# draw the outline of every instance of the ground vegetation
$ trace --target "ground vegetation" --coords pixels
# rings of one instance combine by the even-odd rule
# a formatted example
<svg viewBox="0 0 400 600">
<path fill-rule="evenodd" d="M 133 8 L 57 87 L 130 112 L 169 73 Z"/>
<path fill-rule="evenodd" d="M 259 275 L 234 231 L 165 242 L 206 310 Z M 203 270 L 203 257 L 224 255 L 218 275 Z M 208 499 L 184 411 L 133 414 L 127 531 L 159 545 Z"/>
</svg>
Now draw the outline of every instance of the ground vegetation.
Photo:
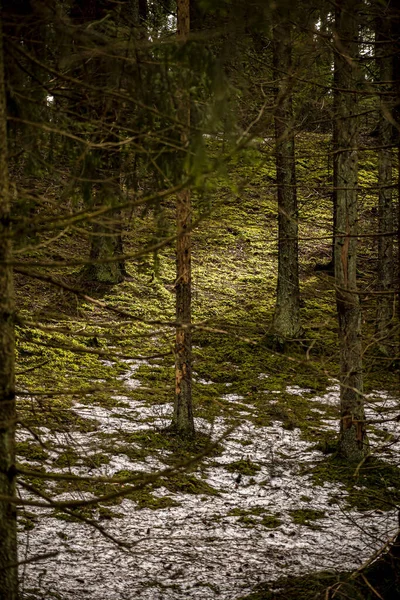
<svg viewBox="0 0 400 600">
<path fill-rule="evenodd" d="M 20 598 L 101 599 L 139 595 L 144 598 L 255 598 L 398 597 L 399 413 L 398 388 L 399 352 L 397 234 L 398 176 L 398 11 L 395 5 L 341 1 L 334 6 L 308 2 L 292 11 L 284 0 L 273 7 L 257 1 L 106 2 L 4 2 L 1 14 L 5 39 L 4 93 L 0 92 L 0 377 L 0 600 L 17 598 L 17 565 Z M 16 510 L 18 518 L 19 554 L 16 547 Z"/>
</svg>

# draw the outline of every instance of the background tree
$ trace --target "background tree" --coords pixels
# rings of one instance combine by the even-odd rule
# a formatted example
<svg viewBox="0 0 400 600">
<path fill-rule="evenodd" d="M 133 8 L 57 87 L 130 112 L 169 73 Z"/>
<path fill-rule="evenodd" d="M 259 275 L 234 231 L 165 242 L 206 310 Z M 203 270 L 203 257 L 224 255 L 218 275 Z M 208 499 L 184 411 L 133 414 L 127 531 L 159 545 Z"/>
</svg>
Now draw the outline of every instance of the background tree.
<svg viewBox="0 0 400 600">
<path fill-rule="evenodd" d="M 25 111 L 24 123 L 8 118 L 35 143 L 35 172 L 28 180 L 15 146 L 9 167 L 16 189 L 12 231 L 17 300 L 18 454 L 24 458 L 16 467 L 23 496 L 14 500 L 21 509 L 20 527 L 45 526 L 41 510 L 59 510 L 101 532 L 101 518 L 111 518 L 103 534 L 118 529 L 107 494 L 129 495 L 119 522 L 128 542 L 141 535 L 123 523 L 142 507 L 175 509 L 178 494 L 196 491 L 213 503 L 211 486 L 246 486 L 237 516 L 248 501 L 257 526 L 277 524 L 277 518 L 259 520 L 258 492 L 275 494 L 268 482 L 273 469 L 281 469 L 270 452 L 280 420 L 286 449 L 279 458 L 296 480 L 300 452 L 299 428 L 317 449 L 336 447 L 336 409 L 327 402 L 340 402 L 330 378 L 337 376 L 339 351 L 333 279 L 313 272 L 314 263 L 328 254 L 331 240 L 330 115 L 332 104 L 332 15 L 324 15 L 310 1 L 288 16 L 287 3 L 279 2 L 274 16 L 291 29 L 292 63 L 274 66 L 270 10 L 264 1 L 201 2 L 204 20 L 198 15 L 188 37 L 176 35 L 176 6 L 173 2 L 149 3 L 146 22 L 137 3 L 76 2 L 79 9 L 98 7 L 97 17 L 85 23 L 72 20 L 69 3 L 31 3 L 46 34 L 39 54 L 23 43 L 30 30 L 11 31 L 6 47 L 18 76 L 7 81 L 8 93 L 27 100 L 32 96 L 37 111 Z M 359 323 L 350 309 L 360 309 L 352 300 L 376 286 L 375 262 L 370 260 L 376 244 L 376 144 L 362 130 L 359 177 L 361 229 L 359 271 L 355 282 L 355 209 L 357 126 L 365 106 L 377 117 L 376 96 L 371 97 L 372 23 L 345 1 L 337 44 L 338 139 L 336 148 L 342 181 L 334 183 L 343 210 L 336 240 L 341 262 L 337 267 L 341 338 L 343 423 L 351 430 L 342 447 L 363 454 L 358 436 L 363 426 Z M 296 135 L 296 152 L 281 150 L 290 170 L 296 161 L 296 173 L 292 180 L 301 211 L 299 221 L 304 324 L 309 344 L 306 354 L 288 344 L 286 356 L 273 352 L 262 342 L 275 308 L 277 209 L 274 121 L 288 95 L 292 96 L 292 110 L 278 143 Z M 326 509 L 340 518 L 350 486 L 362 505 L 394 508 L 399 503 L 397 467 L 370 460 L 360 465 L 356 482 L 352 461 L 320 453 L 316 464 L 305 461 L 319 479 L 346 481 L 346 498 Z M 193 334 L 193 398 L 199 433 L 193 438 L 193 415 L 184 414 L 185 428 L 180 431 L 171 402 L 177 391 L 173 358 L 182 348 L 176 329 Z M 205 461 L 197 473 L 143 473 L 155 464 L 181 464 L 183 456 L 206 451 L 205 435 L 233 422 L 245 425 L 213 451 L 237 458 L 212 462 L 212 471 L 224 476 L 210 479 L 210 461 Z M 193 236 L 193 278 L 197 284 L 192 307 L 180 321 L 171 290 L 182 284 L 175 266 L 182 239 L 204 220 Z M 375 343 L 376 296 L 365 300 L 364 330 L 367 385 L 398 388 L 397 376 L 380 372 L 371 345 Z M 117 287 L 96 286 L 94 299 L 76 276 L 82 266 L 111 265 L 125 257 L 132 276 Z M 96 228 L 101 239 L 115 238 L 123 228 L 125 253 L 111 246 L 100 256 L 86 257 Z M 293 513 L 309 515 L 304 495 L 294 512 L 295 499 L 279 508 L 287 521 L 299 525 Z M 374 465 L 391 488 L 374 478 L 374 495 L 365 497 L 361 487 Z M 67 540 L 52 520 L 56 535 L 47 544 L 73 548 L 74 533 Z M 210 551 L 216 550 L 210 536 L 211 521 L 196 521 Z M 36 586 L 44 590 L 59 565 L 53 561 Z M 168 536 L 168 565 L 171 545 L 180 553 L 182 537 Z M 180 227 L 176 223 L 177 203 L 189 206 Z M 190 354 L 177 364 L 183 377 L 192 366 Z M 239 534 L 244 521 L 230 512 L 229 521 Z M 172 421 L 172 429 L 191 440 L 186 444 L 163 428 Z M 377 400 L 377 430 L 387 396 Z M 364 53 L 357 59 L 357 30 L 363 37 Z M 387 432 L 381 431 L 384 452 L 393 447 Z M 136 585 L 140 577 L 128 575 L 120 585 Z M 227 559 L 232 556 L 231 541 L 220 537 L 217 545 L 227 543 Z M 217 510 L 226 516 L 232 508 L 222 501 Z M 172 521 L 169 510 L 159 515 L 159 523 Z M 197 504 L 184 499 L 178 514 Z M 190 261 L 186 261 L 185 283 L 190 285 Z M 362 106 L 354 96 L 368 89 Z M 35 567 L 27 566 L 31 583 L 36 578 Z M 70 495 L 77 497 L 78 506 L 68 506 Z M 30 201 L 30 214 L 24 217 L 24 202 Z M 160 555 L 166 548 L 163 538 L 158 540 Z M 274 87 L 279 78 L 283 89 L 276 95 Z M 32 514 L 22 512 L 32 502 Z M 95 497 L 81 498 L 90 489 Z M 63 524 L 70 532 L 76 524 Z"/>
<path fill-rule="evenodd" d="M 274 334 L 282 342 L 298 337 L 301 331 L 300 318 L 300 299 L 298 257 L 298 225 L 295 150 L 295 139 L 292 100 L 293 77 L 292 66 L 292 27 L 290 21 L 289 7 L 285 4 L 275 11 L 273 30 L 273 56 L 274 76 L 277 82 L 275 117 L 276 155 L 276 165 L 278 200 L 278 234 L 279 242 L 277 291 L 276 304 L 272 328 Z"/>
<path fill-rule="evenodd" d="M 85 90 L 73 98 L 75 111 L 82 114 L 82 121 L 91 130 L 90 123 L 96 122 L 96 131 L 88 137 L 93 143 L 103 144 L 103 148 L 91 149 L 82 160 L 82 187 L 89 208 L 117 204 L 121 199 L 121 160 L 119 123 L 121 118 L 120 103 L 111 98 L 112 93 L 121 89 L 124 66 L 122 62 L 113 58 L 113 51 L 107 56 L 107 48 L 112 47 L 118 40 L 123 44 L 139 26 L 139 10 L 136 2 L 126 2 L 116 8 L 108 2 L 100 0 L 85 3 L 78 0 L 70 7 L 71 22 L 75 30 L 70 32 L 76 74 L 83 70 L 92 86 L 107 91 L 104 95 Z M 90 240 L 89 264 L 83 269 L 82 278 L 100 284 L 116 284 L 122 282 L 127 273 L 123 257 L 121 213 L 115 209 L 107 218 L 93 219 Z M 96 27 L 96 22 L 100 22 L 105 15 L 109 17 L 106 28 Z M 88 63 L 87 58 L 91 50 L 93 55 Z M 92 35 L 90 28 L 91 24 L 95 26 Z M 108 260 L 120 256 L 119 260 Z"/>
<path fill-rule="evenodd" d="M 394 306 L 393 286 L 394 282 L 393 257 L 393 233 L 394 227 L 392 194 L 393 184 L 392 173 L 393 151 L 392 147 L 393 129 L 392 104 L 393 58 L 394 48 L 391 42 L 391 8 L 387 2 L 385 6 L 380 3 L 376 17 L 376 33 L 375 40 L 380 92 L 378 152 L 378 188 L 379 192 L 378 211 L 378 284 L 376 329 L 379 347 L 387 357 L 391 354 L 391 331 L 393 326 Z"/>
<path fill-rule="evenodd" d="M 338 90 L 337 139 L 338 148 L 337 171 L 337 210 L 335 240 L 335 277 L 336 297 L 339 325 L 340 355 L 340 448 L 343 455 L 351 461 L 359 461 L 366 454 L 367 446 L 363 391 L 361 313 L 357 284 L 357 243 L 358 221 L 357 196 L 358 139 L 357 118 L 357 90 L 359 79 L 357 63 L 358 33 L 357 6 L 350 0 L 340 0 L 337 5 L 335 24 L 336 65 Z"/>
<path fill-rule="evenodd" d="M 176 383 L 174 411 L 172 426 L 179 434 L 190 437 L 194 435 L 194 425 L 192 403 L 192 343 L 191 320 L 191 225 L 192 213 L 190 189 L 186 186 L 182 191 L 178 191 L 176 208 L 177 218 L 177 239 L 176 254 L 177 266 L 175 287 L 176 293 L 176 317 L 177 323 L 175 357 Z M 179 93 L 178 104 L 178 113 L 182 126 L 181 141 L 184 152 L 188 152 L 189 146 L 190 116 L 190 99 L 188 89 L 182 88 Z M 179 41 L 184 45 L 187 40 L 190 30 L 190 0 L 177 0 L 177 33 Z M 183 177 L 186 176 L 188 156 L 183 159 Z"/>
</svg>

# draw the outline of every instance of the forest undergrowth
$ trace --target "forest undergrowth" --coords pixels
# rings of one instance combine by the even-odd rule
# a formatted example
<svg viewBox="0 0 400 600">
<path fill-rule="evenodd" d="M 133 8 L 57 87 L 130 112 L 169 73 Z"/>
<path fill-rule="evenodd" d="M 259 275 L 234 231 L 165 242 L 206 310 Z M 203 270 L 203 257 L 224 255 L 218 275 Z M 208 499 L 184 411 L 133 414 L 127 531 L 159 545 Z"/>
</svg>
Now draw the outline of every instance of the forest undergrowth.
<svg viewBox="0 0 400 600">
<path fill-rule="evenodd" d="M 166 431 L 171 416 L 174 387 L 174 300 L 175 252 L 169 244 L 153 255 L 144 255 L 127 264 L 129 278 L 115 287 L 84 284 L 78 265 L 50 272 L 61 284 L 59 288 L 43 281 L 50 273 L 38 266 L 38 279 L 16 274 L 16 293 L 20 319 L 17 331 L 17 377 L 20 426 L 17 447 L 24 495 L 48 500 L 49 509 L 21 509 L 19 528 L 28 558 L 40 550 L 44 540 L 50 551 L 61 546 L 60 554 L 43 567 L 25 566 L 22 576 L 26 598 L 99 598 L 98 578 L 104 587 L 103 599 L 130 598 L 129 571 L 141 598 L 236 598 L 248 592 L 257 581 L 322 569 L 354 569 L 373 556 L 396 525 L 394 509 L 399 503 L 400 478 L 395 460 L 399 430 L 397 422 L 387 421 L 388 410 L 394 419 L 398 410 L 398 366 L 379 353 L 374 343 L 376 243 L 367 236 L 376 232 L 375 206 L 376 164 L 372 147 L 360 154 L 360 246 L 359 275 L 364 324 L 365 390 L 370 427 L 371 457 L 354 472 L 334 456 L 338 423 L 338 352 L 334 281 L 328 272 L 315 268 L 330 259 L 332 165 L 326 162 L 328 137 L 315 134 L 298 136 L 298 167 L 302 340 L 281 352 L 271 339 L 270 328 L 275 298 L 277 263 L 277 226 L 274 165 L 270 139 L 259 140 L 233 158 L 203 196 L 194 199 L 195 215 L 200 221 L 193 234 L 193 400 L 198 433 L 194 444 L 181 441 Z M 132 211 L 124 237 L 125 252 L 133 253 L 173 233 L 173 203 L 167 199 L 162 207 Z M 27 261 L 56 260 L 61 264 L 86 255 L 90 232 L 71 228 L 60 238 L 40 247 L 27 238 L 22 245 L 33 247 L 22 255 Z M 186 462 L 203 453 L 202 458 L 186 468 L 162 475 L 141 488 L 129 492 L 129 480 Z M 102 497 L 124 487 L 118 480 L 128 480 L 126 492 L 110 500 L 66 511 L 57 501 Z M 107 587 L 99 573 L 106 568 L 102 555 L 108 556 L 111 567 L 124 564 L 120 577 Z M 99 561 L 92 578 L 72 566 L 77 561 Z M 98 481 L 59 480 L 56 473 L 96 477 Z M 192 560 L 185 561 L 178 541 L 187 536 Z M 85 552 L 85 535 L 96 538 L 89 559 Z M 273 598 L 275 593 L 260 588 L 252 598 Z M 318 577 L 325 590 L 338 582 Z M 49 187 L 49 210 L 58 189 Z M 72 287 L 84 291 L 91 301 L 71 292 Z M 230 565 L 229 550 L 237 556 L 237 566 Z M 130 539 L 134 546 L 127 550 L 120 541 Z M 171 551 L 170 559 L 163 554 L 163 545 Z"/>
</svg>

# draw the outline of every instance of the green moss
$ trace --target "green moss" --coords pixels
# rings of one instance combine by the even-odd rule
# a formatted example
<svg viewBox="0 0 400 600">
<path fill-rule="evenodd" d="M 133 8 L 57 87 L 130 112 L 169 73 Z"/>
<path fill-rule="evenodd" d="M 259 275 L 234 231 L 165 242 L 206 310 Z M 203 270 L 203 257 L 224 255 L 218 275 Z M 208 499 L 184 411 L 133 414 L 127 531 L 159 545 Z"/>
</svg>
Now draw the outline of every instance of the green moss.
<svg viewBox="0 0 400 600">
<path fill-rule="evenodd" d="M 333 594 L 339 600 L 375 600 L 379 597 L 383 600 L 397 600 L 400 596 L 400 584 L 398 574 L 398 559 L 389 554 L 384 554 L 370 566 L 354 573 L 348 572 L 341 572 L 337 573 L 326 571 L 315 572 L 299 576 L 292 576 L 281 578 L 274 582 L 258 585 L 251 594 L 241 598 L 240 600 L 325 600 Z"/>
<path fill-rule="evenodd" d="M 110 460 L 110 456 L 107 454 L 101 452 L 97 452 L 99 453 L 84 456 L 82 460 L 83 464 L 89 467 L 89 469 L 98 468 L 102 465 L 109 464 Z"/>
<path fill-rule="evenodd" d="M 77 451 L 71 447 L 59 452 L 59 453 L 56 459 L 53 460 L 53 465 L 58 468 L 69 468 L 77 465 L 82 463 L 81 458 Z"/>
<path fill-rule="evenodd" d="M 164 431 L 149 429 L 130 433 L 124 432 L 119 433 L 119 439 L 122 444 L 119 448 L 120 452 L 126 454 L 131 458 L 150 453 L 159 456 L 168 464 L 179 464 L 183 460 L 193 458 L 204 452 L 207 456 L 215 456 L 221 453 L 223 449 L 221 445 L 213 445 L 209 437 L 200 433 L 197 434 L 194 440 L 186 439 L 177 436 L 173 431 L 168 429 Z M 116 436 L 109 436 L 108 439 L 113 440 Z"/>
<path fill-rule="evenodd" d="M 302 437 L 327 454 L 335 450 L 332 435 L 320 430 L 323 418 L 339 419 L 336 409 L 308 399 L 313 395 L 325 392 L 330 376 L 338 376 L 338 349 L 335 292 L 332 277 L 313 271 L 315 264 L 327 260 L 330 252 L 331 214 L 331 173 L 324 154 L 331 143 L 326 135 L 298 135 L 298 176 L 301 289 L 303 305 L 301 316 L 305 334 L 301 346 L 292 347 L 284 357 L 269 346 L 268 335 L 275 302 L 277 259 L 277 217 L 274 155 L 262 142 L 235 155 L 210 185 L 213 206 L 204 207 L 208 199 L 193 195 L 194 218 L 213 208 L 193 234 L 193 354 L 196 379 L 193 386 L 194 414 L 211 422 L 223 416 L 228 424 L 240 423 L 242 410 L 255 427 L 265 427 L 278 420 L 285 429 L 299 429 Z M 125 454 L 131 461 L 141 461 L 151 454 L 170 466 L 208 450 L 211 441 L 199 433 L 193 444 L 156 428 L 135 432 L 99 433 L 97 421 L 80 417 L 72 410 L 74 402 L 106 408 L 119 417 L 117 408 L 136 401 L 151 406 L 174 402 L 173 327 L 149 323 L 172 323 L 175 317 L 175 300 L 172 288 L 175 277 L 175 251 L 169 246 L 159 252 L 156 261 L 144 256 L 129 265 L 131 279 L 112 289 L 91 288 L 90 294 L 113 307 L 120 307 L 132 317 L 123 317 L 28 278 L 17 277 L 18 307 L 27 325 L 17 327 L 18 388 L 30 390 L 32 396 L 19 399 L 19 418 L 40 436 L 41 426 L 67 435 L 73 431 L 96 432 L 93 454 L 81 456 L 79 451 L 63 449 L 54 465 L 65 468 L 79 464 L 93 469 L 107 463 L 112 455 Z M 395 470 L 382 463 L 365 463 L 357 478 L 333 457 L 329 457 L 308 471 L 316 485 L 343 483 L 350 507 L 366 508 L 398 505 L 400 484 Z M 124 231 L 125 251 L 131 255 L 144 248 L 158 236 L 157 241 L 174 230 L 174 202 L 163 202 L 162 218 L 151 209 L 141 216 L 134 213 L 131 231 Z M 202 494 L 202 500 L 217 492 L 196 474 L 181 473 L 140 491 L 126 489 L 139 508 L 161 508 L 174 505 L 174 498 L 157 496 L 155 490 L 161 484 L 172 492 Z M 398 392 L 398 373 L 387 374 L 387 363 L 372 349 L 375 332 L 375 303 L 363 298 L 366 378 L 365 390 L 391 385 Z M 376 152 L 363 153 L 360 162 L 360 184 L 365 192 L 360 217 L 364 233 L 373 232 L 371 210 L 377 201 L 367 189 L 376 179 Z M 59 255 L 73 258 L 86 252 L 80 235 L 72 233 L 34 251 L 38 259 Z M 360 239 L 360 288 L 369 289 L 374 280 L 372 246 L 369 240 Z M 115 485 L 58 481 L 51 492 L 90 492 L 99 496 L 115 490 Z M 129 373 L 125 358 L 159 354 L 161 359 L 141 364 L 132 375 L 142 386 L 129 390 L 120 377 Z M 237 514 L 245 525 L 278 526 L 278 518 L 258 509 Z M 253 477 L 261 468 L 250 459 L 228 464 L 228 470 Z M 46 460 L 46 449 L 33 442 L 17 450 L 27 460 Z M 316 526 L 310 511 L 292 514 L 297 521 Z M 292 395 L 286 392 L 287 385 L 313 389 L 312 394 Z M 64 268 L 52 274 L 77 283 L 76 277 Z M 47 484 L 41 478 L 26 480 L 45 492 Z M 101 509 L 106 519 L 120 498 Z M 217 155 L 223 144 L 210 142 L 210 154 Z M 222 396 L 229 393 L 242 396 L 234 402 Z M 221 453 L 223 444 L 207 453 L 212 456 Z M 214 382 L 208 386 L 199 382 L 199 378 Z M 310 407 L 322 410 L 322 414 L 311 412 Z M 253 442 L 244 439 L 239 442 L 244 446 Z M 88 393 L 84 391 L 95 386 L 98 390 Z M 300 502 L 310 501 L 303 495 Z"/>
<path fill-rule="evenodd" d="M 37 442 L 23 441 L 25 442 L 16 442 L 16 452 L 17 456 L 21 456 L 25 458 L 29 461 L 44 461 L 48 459 L 49 455 L 47 451 Z"/>
<path fill-rule="evenodd" d="M 154 496 L 149 490 L 145 489 L 145 490 L 136 491 L 131 493 L 127 497 L 135 502 L 137 510 L 148 508 L 148 509 L 157 510 L 178 506 L 180 503 L 174 499 L 168 496 Z"/>
<path fill-rule="evenodd" d="M 258 473 L 262 468 L 248 458 L 247 459 L 243 459 L 230 463 L 224 465 L 224 468 L 230 472 L 235 473 L 239 473 L 243 475 L 253 476 Z"/>
<path fill-rule="evenodd" d="M 300 496 L 300 501 L 305 502 L 309 502 L 313 499 L 310 497 L 305 495 L 301 495 L 303 496 Z"/>
<path fill-rule="evenodd" d="M 261 525 L 262 525 L 267 528 L 272 529 L 278 528 L 281 523 L 281 520 L 274 515 L 264 515 L 261 519 Z"/>
<path fill-rule="evenodd" d="M 215 496 L 220 495 L 219 491 L 214 488 L 205 481 L 193 475 L 183 472 L 174 473 L 169 476 L 160 480 L 160 484 L 167 488 L 170 491 L 175 493 L 177 492 L 193 494 L 211 495 Z"/>
<path fill-rule="evenodd" d="M 239 517 L 238 521 L 248 527 L 252 527 L 256 525 L 261 525 L 269 529 L 275 529 L 280 526 L 281 522 L 282 522 L 277 515 L 270 515 L 263 506 L 255 506 L 248 510 L 239 508 L 235 508 L 230 511 L 228 515 Z"/>
<path fill-rule="evenodd" d="M 391 510 L 400 503 L 400 472 L 396 465 L 392 465 L 372 457 L 366 460 L 357 470 L 349 465 L 337 455 L 333 455 L 324 459 L 310 469 L 304 470 L 310 474 L 316 485 L 323 485 L 327 482 L 335 484 L 342 484 L 346 493 L 346 503 L 349 508 L 356 508 L 360 510 Z M 332 498 L 332 503 L 340 500 Z"/>
<path fill-rule="evenodd" d="M 35 476 L 35 473 L 42 475 L 46 472 L 45 468 L 41 466 L 38 466 L 30 464 L 29 467 L 29 471 L 33 474 L 28 476 L 26 475 L 20 475 L 20 478 L 35 490 L 41 493 L 46 493 L 47 491 L 46 481 L 43 477 L 39 477 Z M 26 465 L 21 465 L 21 468 L 26 468 Z M 17 470 L 20 466 L 17 462 Z"/>
<path fill-rule="evenodd" d="M 318 526 L 315 526 L 314 522 L 325 517 L 324 511 L 317 510 L 311 509 L 294 509 L 289 511 L 289 513 L 291 516 L 293 523 L 300 525 L 307 526 L 313 529 L 318 528 Z"/>
<path fill-rule="evenodd" d="M 81 523 L 82 519 L 93 519 L 95 510 L 94 508 L 83 510 L 78 510 L 72 511 L 72 514 L 65 512 L 61 510 L 57 510 L 53 511 L 54 512 L 49 515 L 59 520 L 72 523 Z"/>
<path fill-rule="evenodd" d="M 26 510 L 18 510 L 17 515 L 18 523 L 18 527 L 22 527 L 25 531 L 29 531 L 33 529 L 36 525 L 38 519 L 37 515 Z"/>
</svg>

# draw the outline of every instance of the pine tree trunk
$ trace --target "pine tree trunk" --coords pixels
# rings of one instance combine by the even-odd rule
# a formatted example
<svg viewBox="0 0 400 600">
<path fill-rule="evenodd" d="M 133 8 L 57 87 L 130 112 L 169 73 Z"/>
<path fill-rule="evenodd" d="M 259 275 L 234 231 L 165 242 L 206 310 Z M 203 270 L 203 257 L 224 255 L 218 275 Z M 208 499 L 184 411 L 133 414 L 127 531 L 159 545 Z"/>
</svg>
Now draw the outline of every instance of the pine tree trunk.
<svg viewBox="0 0 400 600">
<path fill-rule="evenodd" d="M 111 260 L 123 255 L 123 244 L 121 232 L 121 214 L 116 210 L 111 217 L 93 222 L 90 244 L 90 261 L 96 261 L 84 268 L 81 274 L 81 279 L 95 283 L 109 285 L 114 285 L 123 281 L 126 275 L 126 270 L 124 260 Z M 118 150 L 93 150 L 84 168 L 84 177 L 95 180 L 104 179 L 104 183 L 93 186 L 91 193 L 87 193 L 87 201 L 91 208 L 106 205 L 112 206 L 114 200 L 120 198 L 120 184 L 121 156 Z M 87 73 L 91 79 L 90 83 L 102 86 L 107 90 L 118 86 L 120 71 L 114 64 L 111 70 L 106 58 L 99 56 L 96 50 L 88 63 Z M 90 24 L 104 17 L 106 13 L 104 3 L 99 0 L 74 0 L 70 8 L 69 13 L 73 23 L 81 25 Z M 90 99 L 90 103 L 94 118 L 105 123 L 108 131 L 108 123 L 118 119 L 113 104 L 108 98 L 97 95 L 93 95 Z M 139 0 L 135 0 L 121 7 L 120 13 L 125 17 L 134 16 L 133 24 L 139 28 Z M 101 134 L 101 142 L 116 142 L 118 138 L 112 133 L 108 135 Z M 74 109 L 79 115 L 86 104 L 80 97 L 78 103 Z M 83 112 L 85 120 L 87 115 Z M 100 138 L 94 141 L 100 142 Z"/>
<path fill-rule="evenodd" d="M 191 198 L 189 189 L 185 189 L 177 194 L 177 223 L 178 237 L 176 249 L 177 264 L 176 291 L 176 317 L 177 323 L 183 325 L 177 327 L 176 334 L 175 363 L 175 398 L 172 428 L 180 435 L 191 438 L 194 434 L 194 425 L 192 405 L 192 354 L 191 313 Z M 190 29 L 189 0 L 177 0 L 177 12 L 178 18 L 177 25 L 178 35 L 181 40 L 186 40 Z M 187 90 L 182 90 L 179 100 L 180 119 L 186 126 L 181 136 L 181 142 L 184 147 L 188 147 L 188 138 L 190 123 L 190 98 Z"/>
<path fill-rule="evenodd" d="M 397 125 L 394 129 L 395 143 L 397 147 L 397 158 L 396 160 L 398 169 L 397 182 L 398 209 L 397 214 L 397 312 L 397 316 L 400 321 L 400 132 L 399 128 L 400 118 L 400 108 L 399 104 L 400 92 L 400 0 L 392 0 L 391 5 L 391 33 L 393 49 L 392 67 L 393 79 L 393 90 L 394 96 L 397 101 L 394 108 L 393 113 L 394 118 Z M 400 352 L 399 346 L 396 352 Z M 400 335 L 398 341 L 400 342 Z"/>
<path fill-rule="evenodd" d="M 378 263 L 377 267 L 378 283 L 377 310 L 377 325 L 376 330 L 378 345 L 382 352 L 388 356 L 391 354 L 391 334 L 394 304 L 393 285 L 393 238 L 390 234 L 393 230 L 394 224 L 392 198 L 392 141 L 392 126 L 387 117 L 391 114 L 390 98 L 387 94 L 391 89 L 393 76 L 392 69 L 392 48 L 390 42 L 391 33 L 387 9 L 380 5 L 379 15 L 376 21 L 376 56 L 380 75 L 381 91 L 387 93 L 381 99 L 381 108 L 379 130 L 378 171 L 379 201 L 378 216 L 379 220 L 378 237 Z"/>
<path fill-rule="evenodd" d="M 357 198 L 358 163 L 357 140 L 357 100 L 355 90 L 357 86 L 357 68 L 355 63 L 358 47 L 358 24 L 353 0 L 340 0 L 336 17 L 336 60 L 338 91 L 337 139 L 338 143 L 337 186 L 337 228 L 335 238 L 335 267 L 336 297 L 339 326 L 340 354 L 340 448 L 342 455 L 351 461 L 358 461 L 366 454 L 367 446 L 363 393 L 361 313 L 356 276 L 357 244 L 357 223 L 358 217 Z"/>
<path fill-rule="evenodd" d="M 293 118 L 291 84 L 291 54 L 292 50 L 291 31 L 288 16 L 277 12 L 277 21 L 274 27 L 273 38 L 273 56 L 275 77 L 278 81 L 276 97 L 275 126 L 276 144 L 276 163 L 278 198 L 278 228 L 279 244 L 277 296 L 272 328 L 272 332 L 281 343 L 299 336 L 301 331 L 300 318 L 300 302 L 298 256 L 298 226 L 295 160 L 295 144 L 293 126 Z"/>
<path fill-rule="evenodd" d="M 8 179 L 6 107 L 4 80 L 3 38 L 0 30 L 0 496 L 15 497 L 15 426 L 16 422 L 14 356 L 14 317 L 15 309 L 13 295 L 13 279 L 12 268 L 6 264 L 11 259 L 10 230 L 10 209 Z M 6 501 L 0 501 L 0 600 L 16 600 L 18 595 L 17 558 L 16 520 L 16 506 Z"/>
<path fill-rule="evenodd" d="M 332 272 L 334 271 L 335 259 L 335 233 L 337 229 L 337 201 L 338 179 L 338 121 L 337 117 L 338 113 L 339 93 L 338 78 L 338 67 L 336 59 L 334 62 L 334 72 L 333 83 L 334 87 L 333 92 L 333 109 L 334 113 L 333 130 L 332 140 L 333 150 L 333 179 L 332 202 L 333 235 L 332 238 Z"/>
</svg>

